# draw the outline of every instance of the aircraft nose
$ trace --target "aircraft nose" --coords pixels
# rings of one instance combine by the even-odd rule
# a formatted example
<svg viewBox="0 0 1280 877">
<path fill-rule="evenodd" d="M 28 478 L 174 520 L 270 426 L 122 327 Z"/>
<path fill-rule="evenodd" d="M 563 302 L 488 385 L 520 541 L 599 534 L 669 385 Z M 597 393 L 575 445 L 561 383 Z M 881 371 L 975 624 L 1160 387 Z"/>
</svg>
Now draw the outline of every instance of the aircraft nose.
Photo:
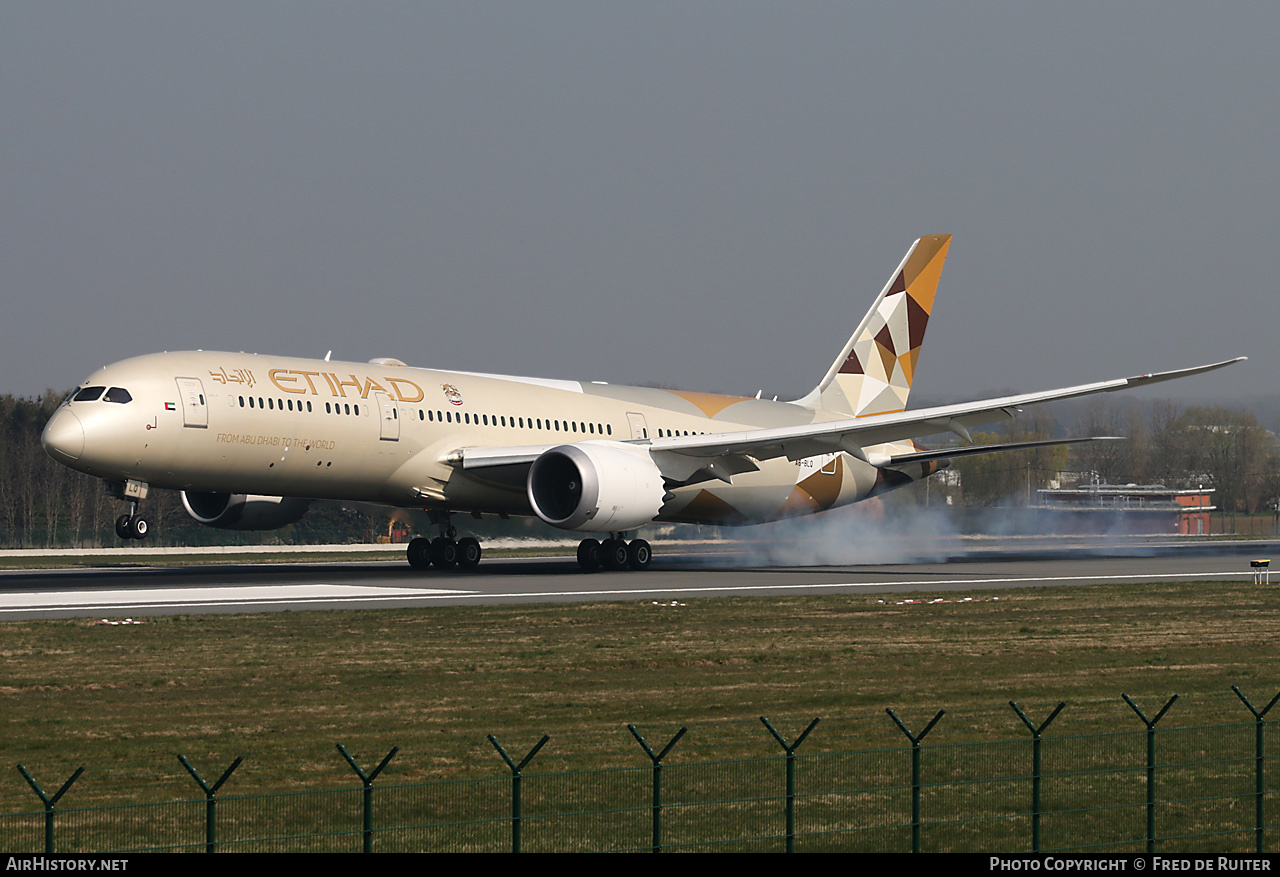
<svg viewBox="0 0 1280 877">
<path fill-rule="evenodd" d="M 63 408 L 56 411 L 47 424 L 41 436 L 41 441 L 47 453 L 55 458 L 63 457 L 73 460 L 80 458 L 84 448 L 84 431 L 80 420 L 69 410 Z"/>
</svg>

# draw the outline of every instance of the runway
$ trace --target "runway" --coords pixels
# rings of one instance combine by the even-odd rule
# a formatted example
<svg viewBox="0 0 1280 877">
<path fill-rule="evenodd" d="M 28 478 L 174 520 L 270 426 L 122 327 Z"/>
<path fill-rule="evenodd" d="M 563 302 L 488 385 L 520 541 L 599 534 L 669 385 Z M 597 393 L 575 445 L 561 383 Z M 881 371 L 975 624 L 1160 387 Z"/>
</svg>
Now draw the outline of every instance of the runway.
<svg viewBox="0 0 1280 877">
<path fill-rule="evenodd" d="M 402 560 L 303 564 L 197 563 L 179 566 L 0 572 L 0 620 L 79 617 L 117 620 L 167 614 L 195 614 L 617 600 L 679 600 L 734 596 L 793 596 L 848 593 L 915 593 L 936 597 L 967 591 L 1058 585 L 1203 580 L 1252 580 L 1251 559 L 1276 556 L 1280 542 L 1121 544 L 1088 548 L 1059 542 L 1045 546 L 999 543 L 966 551 L 943 562 L 768 568 L 738 565 L 734 555 L 686 552 L 659 555 L 648 572 L 581 573 L 572 558 L 487 559 L 474 572 L 414 572 Z"/>
</svg>

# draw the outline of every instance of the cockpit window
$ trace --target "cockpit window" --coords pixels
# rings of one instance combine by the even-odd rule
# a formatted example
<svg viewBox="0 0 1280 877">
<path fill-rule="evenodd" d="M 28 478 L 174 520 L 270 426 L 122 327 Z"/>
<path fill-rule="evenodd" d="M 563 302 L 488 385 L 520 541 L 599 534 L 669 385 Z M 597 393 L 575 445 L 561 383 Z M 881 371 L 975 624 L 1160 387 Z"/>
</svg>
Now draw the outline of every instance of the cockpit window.
<svg viewBox="0 0 1280 877">
<path fill-rule="evenodd" d="M 113 387 L 106 391 L 103 401 L 124 404 L 132 401 L 131 395 L 125 388 Z"/>
<path fill-rule="evenodd" d="M 74 395 L 72 401 L 81 402 L 97 400 L 103 393 L 106 388 L 99 386 L 90 386 L 82 389 Z"/>
</svg>

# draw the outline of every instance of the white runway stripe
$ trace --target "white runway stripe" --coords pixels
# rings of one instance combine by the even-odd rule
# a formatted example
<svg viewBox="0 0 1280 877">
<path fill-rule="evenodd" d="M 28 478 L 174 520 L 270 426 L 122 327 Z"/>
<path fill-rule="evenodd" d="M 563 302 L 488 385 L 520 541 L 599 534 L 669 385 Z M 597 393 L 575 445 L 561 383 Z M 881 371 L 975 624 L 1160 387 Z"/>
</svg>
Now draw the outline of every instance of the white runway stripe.
<svg viewBox="0 0 1280 877">
<path fill-rule="evenodd" d="M 1220 580 L 1251 576 L 1253 572 L 1236 570 L 1214 572 L 1063 576 L 1023 576 L 909 580 L 879 579 L 874 581 L 822 583 L 804 582 L 743 585 L 712 583 L 702 587 L 664 586 L 621 588 L 576 588 L 542 591 L 487 592 L 483 591 L 322 584 L 243 587 L 201 587 L 59 592 L 0 592 L 0 615 L 45 609 L 114 612 L 152 608 L 219 608 L 342 603 L 424 605 L 437 601 L 517 600 L 599 598 L 608 600 L 677 595 L 717 596 L 737 593 L 802 591 L 806 593 L 852 591 L 872 588 L 899 591 L 906 589 L 929 590 L 959 586 L 976 589 L 986 586 L 1121 581 Z M 628 582 L 644 581 L 648 574 L 625 574 Z"/>
<path fill-rule="evenodd" d="M 1234 570 L 1229 572 L 1210 572 L 1179 574 L 1066 576 L 1026 576 L 991 578 L 951 579 L 932 579 L 913 581 L 888 580 L 867 582 L 770 584 L 752 585 L 713 585 L 705 587 L 658 587 L 642 589 L 577 590 L 563 591 L 495 593 L 472 592 L 464 597 L 483 599 L 589 596 L 611 597 L 674 594 L 717 594 L 725 592 L 775 591 L 798 590 L 808 591 L 875 588 L 928 588 L 957 585 L 975 586 L 1017 583 L 1044 583 L 1086 581 L 1156 580 L 1189 579 L 1218 580 L 1252 575 L 1251 571 Z"/>
<path fill-rule="evenodd" d="M 0 611 L 39 608 L 77 608 L 100 607 L 107 609 L 137 606 L 246 604 L 256 603 L 324 600 L 363 599 L 394 596 L 399 598 L 466 594 L 466 591 L 316 584 L 312 585 L 286 585 L 259 587 L 208 587 L 106 590 L 98 591 L 0 593 Z"/>
</svg>

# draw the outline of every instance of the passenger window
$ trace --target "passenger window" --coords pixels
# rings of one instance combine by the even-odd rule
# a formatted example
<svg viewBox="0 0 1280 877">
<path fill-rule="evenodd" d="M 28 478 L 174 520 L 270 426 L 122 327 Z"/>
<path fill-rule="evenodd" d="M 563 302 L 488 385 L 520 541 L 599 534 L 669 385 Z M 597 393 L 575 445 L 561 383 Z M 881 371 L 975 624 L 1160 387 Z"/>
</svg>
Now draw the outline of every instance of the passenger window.
<svg viewBox="0 0 1280 877">
<path fill-rule="evenodd" d="M 106 388 L 101 386 L 96 386 L 92 387 L 85 387 L 73 396 L 72 401 L 95 401 L 102 395 Z"/>
</svg>

